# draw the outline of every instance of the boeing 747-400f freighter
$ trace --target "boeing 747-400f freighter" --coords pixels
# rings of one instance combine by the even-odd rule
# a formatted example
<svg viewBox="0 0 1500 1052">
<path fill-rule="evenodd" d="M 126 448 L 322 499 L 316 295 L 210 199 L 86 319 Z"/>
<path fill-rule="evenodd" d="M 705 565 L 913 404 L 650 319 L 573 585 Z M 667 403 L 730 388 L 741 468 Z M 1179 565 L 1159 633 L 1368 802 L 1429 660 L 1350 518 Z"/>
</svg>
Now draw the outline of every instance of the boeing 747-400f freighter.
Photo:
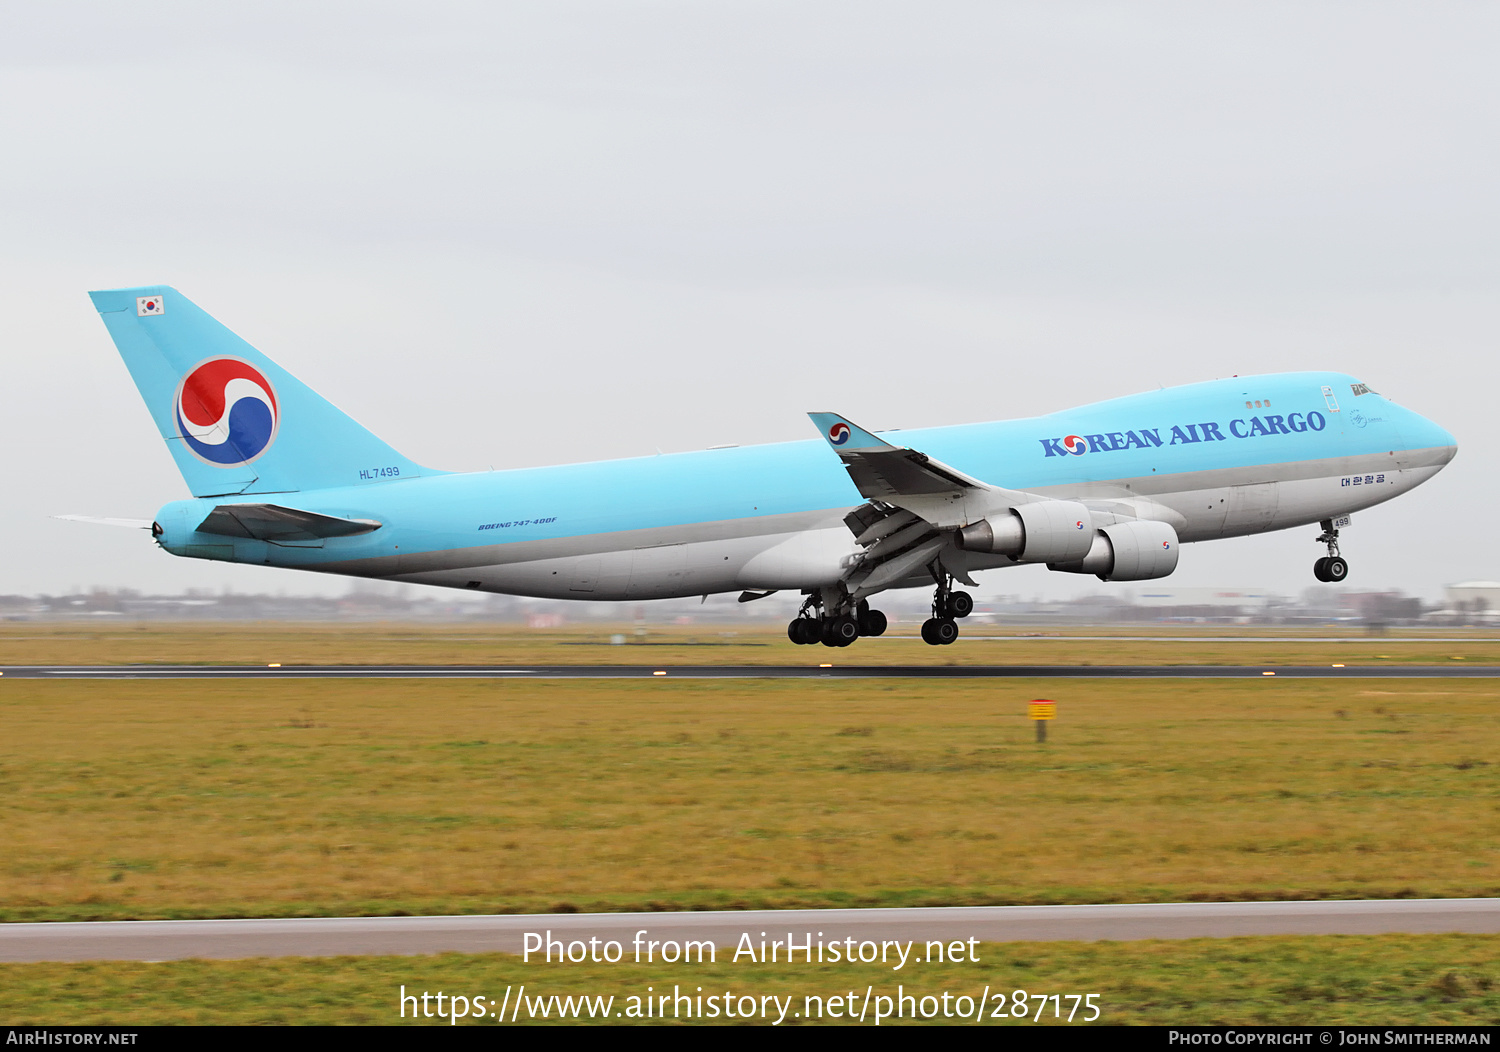
<svg viewBox="0 0 1500 1052">
<path fill-rule="evenodd" d="M 1410 490 L 1438 472 L 1457 452 L 1453 435 L 1346 374 L 1306 372 L 1232 378 L 1133 395 L 1040 417 L 879 434 L 830 412 L 809 414 L 823 439 L 541 468 L 450 474 L 409 461 L 172 289 L 158 286 L 90 294 L 194 497 L 165 505 L 148 525 L 159 546 L 175 555 L 556 599 L 635 600 L 740 592 L 742 602 L 787 589 L 806 597 L 787 634 L 795 643 L 841 646 L 885 630 L 887 618 L 868 601 L 888 588 L 933 587 L 932 613 L 921 634 L 931 645 L 952 643 L 974 602 L 956 583 L 972 586 L 977 571 L 1027 564 L 1114 581 L 1153 580 L 1173 573 L 1183 543 L 1317 524 L 1327 553 L 1313 565 L 1318 580 L 1343 581 L 1349 570 L 1337 544 L 1346 517 Z"/>
</svg>

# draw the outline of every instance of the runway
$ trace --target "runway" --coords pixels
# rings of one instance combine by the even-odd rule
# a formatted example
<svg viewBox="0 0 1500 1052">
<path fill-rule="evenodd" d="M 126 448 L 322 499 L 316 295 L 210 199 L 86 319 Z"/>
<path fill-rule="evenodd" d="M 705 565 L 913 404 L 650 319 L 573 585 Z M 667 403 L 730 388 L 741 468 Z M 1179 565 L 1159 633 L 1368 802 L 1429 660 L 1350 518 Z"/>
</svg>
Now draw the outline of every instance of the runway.
<svg viewBox="0 0 1500 1052">
<path fill-rule="evenodd" d="M 1170 679 L 1313 678 L 1317 679 L 1500 678 L 1500 665 L 1121 665 L 841 665 L 833 663 L 798 665 L 336 665 L 178 665 L 0 666 L 0 679 L 322 679 L 353 678 L 410 679 L 481 678 L 586 679 L 867 679 L 871 678 L 948 679 L 983 678 L 1157 678 Z"/>
<path fill-rule="evenodd" d="M 616 940 L 629 960 L 638 936 L 645 943 L 700 940 L 733 950 L 747 932 L 757 949 L 762 938 L 843 942 L 911 941 L 918 961 L 930 942 L 1082 941 L 1285 935 L 1420 933 L 1500 933 L 1500 899 L 1405 899 L 1314 902 L 1193 903 L 931 908 L 345 918 L 252 919 L 0 924 L 0 962 L 214 958 L 522 952 L 529 932 L 534 946 L 550 937 L 562 943 Z"/>
</svg>

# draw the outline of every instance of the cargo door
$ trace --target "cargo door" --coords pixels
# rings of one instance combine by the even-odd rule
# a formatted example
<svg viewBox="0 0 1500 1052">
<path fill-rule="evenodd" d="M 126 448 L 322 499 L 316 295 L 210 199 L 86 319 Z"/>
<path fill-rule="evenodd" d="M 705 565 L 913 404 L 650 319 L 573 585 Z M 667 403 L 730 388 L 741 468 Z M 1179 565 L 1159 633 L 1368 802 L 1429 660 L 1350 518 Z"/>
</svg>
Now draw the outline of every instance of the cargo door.
<svg viewBox="0 0 1500 1052">
<path fill-rule="evenodd" d="M 1227 535 L 1245 534 L 1264 531 L 1272 525 L 1277 511 L 1279 499 L 1279 486 L 1275 481 L 1234 487 L 1230 488 L 1223 531 Z"/>
<path fill-rule="evenodd" d="M 663 598 L 692 594 L 686 544 L 672 544 L 639 548 L 635 549 L 627 597 L 634 599 Z"/>
</svg>

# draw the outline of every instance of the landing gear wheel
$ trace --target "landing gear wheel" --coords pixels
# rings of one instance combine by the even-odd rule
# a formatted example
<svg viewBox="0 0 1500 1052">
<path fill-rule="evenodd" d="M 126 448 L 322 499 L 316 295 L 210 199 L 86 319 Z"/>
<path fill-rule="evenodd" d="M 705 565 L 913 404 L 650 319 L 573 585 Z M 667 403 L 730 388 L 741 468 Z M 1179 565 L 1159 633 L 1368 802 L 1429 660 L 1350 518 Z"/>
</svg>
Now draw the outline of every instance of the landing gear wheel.
<svg viewBox="0 0 1500 1052">
<path fill-rule="evenodd" d="M 807 645 L 819 642 L 822 634 L 821 623 L 807 618 L 798 618 L 789 623 L 788 630 L 788 637 L 794 644 Z"/>
<path fill-rule="evenodd" d="M 1348 564 L 1340 555 L 1338 542 L 1339 530 L 1334 528 L 1334 519 L 1325 519 L 1320 523 L 1323 532 L 1316 538 L 1316 542 L 1327 546 L 1328 555 L 1317 560 L 1314 565 L 1314 575 L 1319 581 L 1331 583 L 1343 582 L 1348 576 Z"/>
<path fill-rule="evenodd" d="M 822 634 L 822 641 L 825 646 L 834 647 L 845 647 L 857 640 L 860 634 L 859 625 L 853 617 L 841 616 L 829 620 L 824 623 Z"/>
<path fill-rule="evenodd" d="M 860 636 L 877 637 L 883 634 L 888 626 L 887 616 L 879 610 L 865 610 L 859 617 Z"/>
<path fill-rule="evenodd" d="M 950 594 L 945 605 L 945 611 L 947 618 L 960 619 L 967 617 L 973 611 L 974 601 L 970 593 L 959 591 Z"/>
<path fill-rule="evenodd" d="M 931 618 L 923 623 L 921 630 L 922 639 L 930 645 L 947 645 L 952 643 L 958 638 L 959 632 L 956 622 L 949 618 Z"/>
</svg>

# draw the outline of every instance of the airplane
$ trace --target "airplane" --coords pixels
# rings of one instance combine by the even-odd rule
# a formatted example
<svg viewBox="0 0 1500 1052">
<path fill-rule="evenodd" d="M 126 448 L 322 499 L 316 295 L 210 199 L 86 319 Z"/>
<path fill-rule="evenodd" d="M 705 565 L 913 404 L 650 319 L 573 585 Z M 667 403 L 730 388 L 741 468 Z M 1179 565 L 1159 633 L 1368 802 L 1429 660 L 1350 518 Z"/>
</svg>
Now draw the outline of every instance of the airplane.
<svg viewBox="0 0 1500 1052">
<path fill-rule="evenodd" d="M 876 433 L 830 411 L 808 414 L 822 439 L 548 467 L 456 474 L 409 461 L 169 286 L 151 286 L 89 293 L 193 496 L 165 504 L 147 526 L 160 547 L 173 555 L 554 599 L 639 600 L 739 592 L 742 603 L 788 589 L 805 597 L 787 635 L 794 643 L 836 647 L 885 632 L 888 619 L 869 600 L 892 588 L 933 587 L 931 613 L 920 633 L 929 645 L 951 645 L 973 607 L 974 572 L 1026 564 L 1113 581 L 1147 581 L 1173 573 L 1182 544 L 1319 523 L 1316 579 L 1336 583 L 1349 574 L 1338 541 L 1352 514 L 1399 496 L 1433 476 L 1456 455 L 1456 440 L 1441 427 L 1340 372 L 1302 372 L 1223 379 L 1132 395 L 1028 419 Z"/>
</svg>

